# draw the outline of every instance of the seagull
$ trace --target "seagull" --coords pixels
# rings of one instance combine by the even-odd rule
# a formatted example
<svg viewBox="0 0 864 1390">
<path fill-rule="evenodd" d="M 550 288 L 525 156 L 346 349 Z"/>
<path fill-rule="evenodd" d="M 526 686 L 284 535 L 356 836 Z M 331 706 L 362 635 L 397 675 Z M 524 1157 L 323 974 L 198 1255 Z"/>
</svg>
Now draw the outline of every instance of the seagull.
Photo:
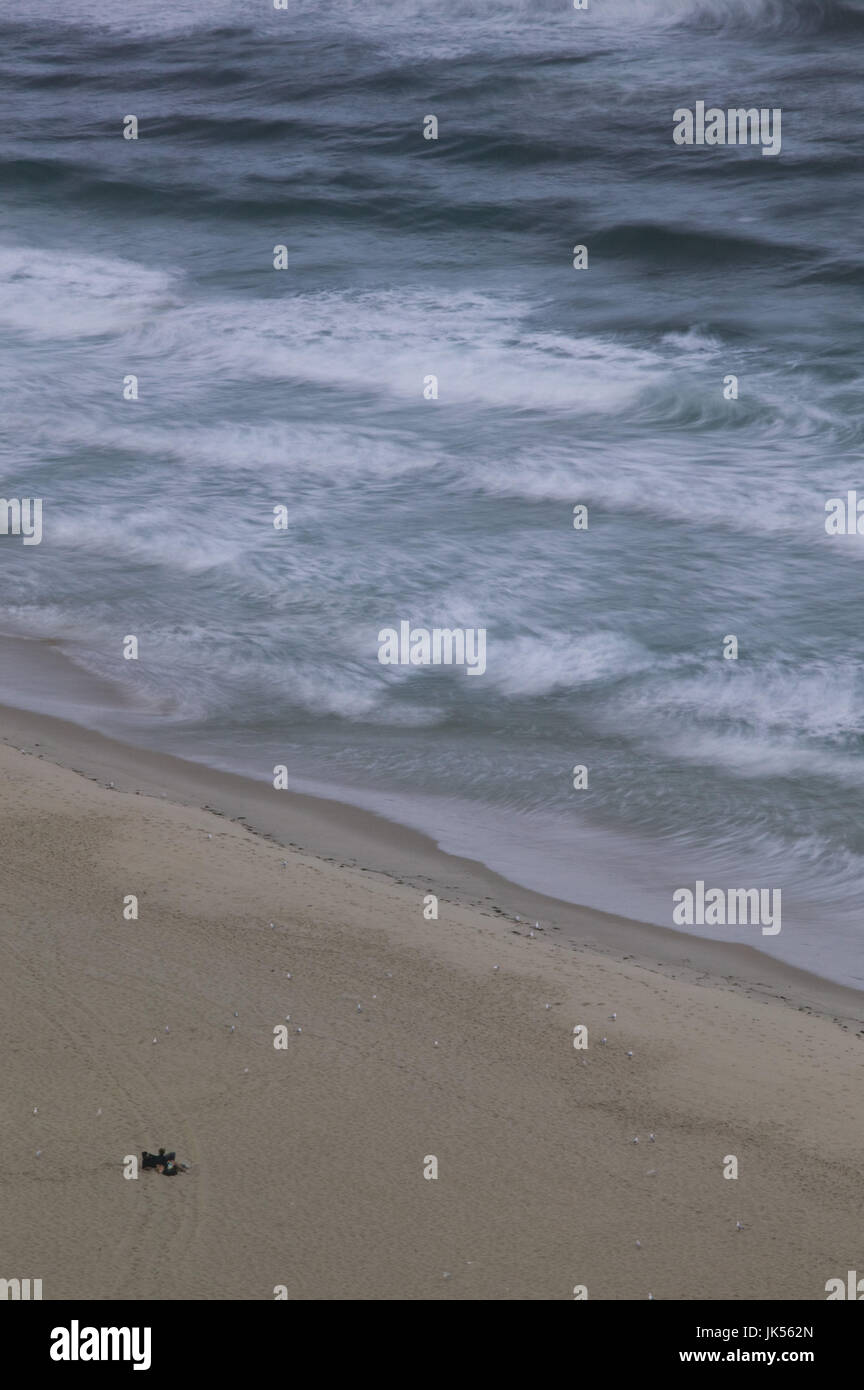
<svg viewBox="0 0 864 1390">
<path fill-rule="evenodd" d="M 437 1048 L 439 1045 L 438 1041 L 437 1040 L 433 1042 L 433 1046 Z"/>
<path fill-rule="evenodd" d="M 290 980 L 292 979 L 292 977 L 291 973 L 287 972 L 286 973 L 286 978 Z"/>
<path fill-rule="evenodd" d="M 209 833 L 207 835 L 208 840 L 212 840 L 212 835 L 213 834 Z"/>
<path fill-rule="evenodd" d="M 302 1033 L 302 1028 L 298 1026 L 295 1031 L 298 1034 Z"/>
<path fill-rule="evenodd" d="M 501 967 L 497 964 L 493 966 L 493 971 L 497 972 L 500 968 Z"/>
<path fill-rule="evenodd" d="M 534 938 L 535 934 L 533 930 L 529 932 L 529 936 L 530 938 Z"/>
<path fill-rule="evenodd" d="M 42 1151 L 37 1149 L 35 1157 L 41 1157 L 42 1153 Z"/>
<path fill-rule="evenodd" d="M 632 1142 L 635 1144 L 638 1144 L 639 1140 L 639 1138 L 635 1136 Z"/>
<path fill-rule="evenodd" d="M 232 1034 L 235 1030 L 235 1025 L 232 1024 L 229 1030 Z"/>
<path fill-rule="evenodd" d="M 545 1005 L 545 1009 L 548 1010 L 551 1008 L 551 1004 L 547 1003 Z"/>
<path fill-rule="evenodd" d="M 609 1017 L 613 1021 L 617 1019 L 617 1013 L 613 1012 Z"/>
<path fill-rule="evenodd" d="M 744 1229 L 743 1224 L 739 1221 L 737 1222 L 736 1223 L 736 1229 L 740 1231 Z"/>
<path fill-rule="evenodd" d="M 628 1051 L 627 1054 L 628 1058 L 632 1058 L 634 1054 L 633 1053 L 632 1051 Z"/>
<path fill-rule="evenodd" d="M 166 1034 L 170 1033 L 170 1028 L 166 1025 L 164 1030 Z"/>
<path fill-rule="evenodd" d="M 155 1036 L 152 1041 L 154 1045 L 155 1044 L 156 1044 L 158 1040 L 157 1039 Z"/>
<path fill-rule="evenodd" d="M 604 1036 L 601 1040 L 601 1044 L 606 1045 L 607 1043 L 607 1038 Z"/>
<path fill-rule="evenodd" d="M 362 1012 L 362 1006 L 358 1002 L 357 1006 L 357 1010 L 358 1012 Z"/>
<path fill-rule="evenodd" d="M 33 1112 L 34 1115 L 38 1114 L 38 1107 L 34 1107 Z"/>
<path fill-rule="evenodd" d="M 237 1011 L 234 1011 L 233 1015 L 236 1019 L 239 1015 Z"/>
<path fill-rule="evenodd" d="M 635 1243 L 637 1248 L 641 1248 L 641 1242 L 637 1240 Z"/>
<path fill-rule="evenodd" d="M 654 1133 L 650 1133 L 649 1138 L 650 1142 L 655 1142 L 655 1137 Z"/>
</svg>

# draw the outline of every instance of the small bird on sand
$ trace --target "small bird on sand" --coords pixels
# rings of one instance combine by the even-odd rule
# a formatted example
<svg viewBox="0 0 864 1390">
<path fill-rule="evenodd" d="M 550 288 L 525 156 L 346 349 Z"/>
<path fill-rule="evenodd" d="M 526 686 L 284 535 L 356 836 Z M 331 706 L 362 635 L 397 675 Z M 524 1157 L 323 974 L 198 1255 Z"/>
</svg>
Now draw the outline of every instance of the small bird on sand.
<svg viewBox="0 0 864 1390">
<path fill-rule="evenodd" d="M 34 1107 L 33 1112 L 34 1115 L 38 1114 L 38 1107 Z"/>
<path fill-rule="evenodd" d="M 632 1058 L 634 1054 L 633 1053 L 632 1051 L 628 1051 L 627 1054 L 628 1058 Z"/>
</svg>

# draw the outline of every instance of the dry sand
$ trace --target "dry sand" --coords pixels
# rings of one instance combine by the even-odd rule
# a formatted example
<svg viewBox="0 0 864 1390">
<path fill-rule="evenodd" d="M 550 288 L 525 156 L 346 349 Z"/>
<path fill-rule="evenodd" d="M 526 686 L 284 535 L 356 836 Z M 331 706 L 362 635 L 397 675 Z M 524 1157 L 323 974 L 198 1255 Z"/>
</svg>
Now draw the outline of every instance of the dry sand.
<svg viewBox="0 0 864 1390">
<path fill-rule="evenodd" d="M 292 1299 L 570 1299 L 578 1283 L 595 1299 L 825 1299 L 825 1280 L 861 1267 L 860 1198 L 863 1153 L 861 996 L 776 965 L 752 950 L 715 946 L 541 900 L 376 819 L 132 750 L 47 719 L 5 711 L 0 761 L 3 1125 L 0 1276 L 42 1278 L 45 1299 L 272 1299 L 277 1285 Z M 193 1164 L 186 1176 L 123 1178 L 124 1157 L 163 1143 Z M 306 850 L 289 849 L 229 818 L 238 814 Z M 439 920 L 423 918 L 423 894 L 440 891 Z M 527 910 L 546 927 L 532 938 L 514 916 Z M 125 895 L 139 897 L 139 920 L 123 920 Z M 588 1025 L 588 1051 L 573 1049 L 575 1024 Z M 274 1029 L 289 1016 L 287 1048 L 274 1049 Z M 738 1156 L 739 1179 L 723 1179 L 724 1156 Z M 437 1156 L 438 1180 L 423 1178 L 429 1155 Z"/>
</svg>

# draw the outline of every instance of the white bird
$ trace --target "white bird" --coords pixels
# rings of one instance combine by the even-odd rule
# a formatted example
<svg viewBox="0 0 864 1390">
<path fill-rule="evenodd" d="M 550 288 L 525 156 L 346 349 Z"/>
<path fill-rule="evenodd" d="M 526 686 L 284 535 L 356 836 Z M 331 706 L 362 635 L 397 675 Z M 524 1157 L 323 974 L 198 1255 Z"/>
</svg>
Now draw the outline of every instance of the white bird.
<svg viewBox="0 0 864 1390">
<path fill-rule="evenodd" d="M 439 1045 L 438 1041 L 437 1040 L 433 1042 L 433 1046 L 437 1048 Z"/>
<path fill-rule="evenodd" d="M 530 931 L 529 933 L 529 937 L 533 939 L 535 935 L 534 931 Z"/>
<path fill-rule="evenodd" d="M 213 834 L 209 833 L 207 835 L 208 840 L 212 840 L 212 835 Z"/>
<path fill-rule="evenodd" d="M 742 1224 L 739 1220 L 737 1223 L 736 1221 L 736 1229 L 738 1230 L 742 1230 L 744 1229 Z"/>
<path fill-rule="evenodd" d="M 497 964 L 493 966 L 493 971 L 497 972 L 500 968 L 501 967 Z"/>
<path fill-rule="evenodd" d="M 286 978 L 290 980 L 292 979 L 292 977 L 291 973 L 287 972 L 286 973 Z"/>
<path fill-rule="evenodd" d="M 233 1033 L 235 1030 L 235 1025 L 232 1024 L 230 1027 L 229 1031 Z"/>
<path fill-rule="evenodd" d="M 290 1014 L 285 1016 L 285 1020 L 286 1022 L 290 1021 Z"/>
<path fill-rule="evenodd" d="M 609 1017 L 613 1021 L 617 1019 L 617 1013 L 613 1012 Z"/>
<path fill-rule="evenodd" d="M 157 1039 L 155 1036 L 152 1041 L 154 1045 L 155 1044 L 156 1044 L 158 1040 Z"/>
<path fill-rule="evenodd" d="M 239 1015 L 237 1011 L 234 1011 L 233 1015 L 236 1019 Z"/>
<path fill-rule="evenodd" d="M 247 1067 L 245 1068 L 244 1069 L 244 1073 L 242 1074 L 248 1074 L 248 1067 Z"/>
<path fill-rule="evenodd" d="M 392 973 L 388 971 L 389 972 L 385 972 L 385 978 L 389 978 L 388 979 L 392 978 Z"/>
<path fill-rule="evenodd" d="M 357 1010 L 358 1012 L 362 1012 L 362 1007 L 358 1002 L 357 1006 Z"/>
<path fill-rule="evenodd" d="M 449 1279 L 451 1278 L 451 1274 L 449 1272 L 445 1272 L 443 1275 L 444 1280 L 445 1279 Z"/>
<path fill-rule="evenodd" d="M 637 1248 L 641 1248 L 641 1242 L 637 1240 L 635 1243 Z"/>
<path fill-rule="evenodd" d="M 40 1157 L 42 1153 L 42 1151 L 37 1149 L 35 1157 Z"/>
<path fill-rule="evenodd" d="M 302 1033 L 302 1029 L 301 1027 L 297 1027 L 295 1031 L 298 1034 Z"/>
<path fill-rule="evenodd" d="M 606 1045 L 608 1040 L 605 1036 L 601 1039 L 601 1044 Z"/>
<path fill-rule="evenodd" d="M 648 1298 L 649 1300 L 653 1300 L 655 1298 L 654 1297 L 653 1293 L 649 1293 Z"/>
<path fill-rule="evenodd" d="M 170 1028 L 166 1025 L 164 1030 L 166 1034 L 170 1034 Z"/>
<path fill-rule="evenodd" d="M 630 1058 L 632 1058 L 634 1054 L 633 1053 L 632 1051 L 628 1051 L 626 1055 Z"/>
<path fill-rule="evenodd" d="M 33 1112 L 34 1115 L 38 1114 L 38 1107 L 34 1107 Z"/>
<path fill-rule="evenodd" d="M 650 1133 L 649 1138 L 650 1142 L 655 1142 L 655 1137 L 654 1133 Z"/>
<path fill-rule="evenodd" d="M 548 1010 L 551 1008 L 551 1004 L 547 1003 L 545 1005 L 545 1009 Z"/>
<path fill-rule="evenodd" d="M 635 1136 L 632 1142 L 635 1144 L 638 1144 L 639 1140 L 639 1138 Z"/>
</svg>

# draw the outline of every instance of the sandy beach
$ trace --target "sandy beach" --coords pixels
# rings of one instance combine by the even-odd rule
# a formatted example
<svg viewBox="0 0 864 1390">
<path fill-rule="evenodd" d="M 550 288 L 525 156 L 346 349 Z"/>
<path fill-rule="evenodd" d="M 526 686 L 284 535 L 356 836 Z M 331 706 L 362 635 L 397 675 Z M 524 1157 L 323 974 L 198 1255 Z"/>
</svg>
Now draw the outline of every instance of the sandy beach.
<svg viewBox="0 0 864 1390">
<path fill-rule="evenodd" d="M 859 1098 L 864 1023 L 859 994 L 780 966 L 745 948 L 726 947 L 546 901 L 375 817 L 127 747 L 49 718 L 5 709 L 0 750 L 2 1010 L 5 1211 L 0 1246 L 6 1274 L 43 1279 L 44 1299 L 272 1299 L 281 1287 L 290 1299 L 571 1299 L 578 1284 L 594 1299 L 825 1299 L 825 1281 L 860 1265 L 857 1211 L 864 1140 Z M 164 1144 L 192 1165 L 173 1183 L 149 1172 L 124 1179 L 124 1159 Z M 427 893 L 439 896 L 438 920 L 423 917 Z M 127 895 L 138 897 L 138 921 L 123 919 Z M 575 1026 L 588 1027 L 588 1048 L 573 1048 Z M 738 1158 L 738 1179 L 723 1178 L 728 1155 Z M 274 1048 L 274 1030 L 285 1024 L 287 1046 Z"/>
</svg>

